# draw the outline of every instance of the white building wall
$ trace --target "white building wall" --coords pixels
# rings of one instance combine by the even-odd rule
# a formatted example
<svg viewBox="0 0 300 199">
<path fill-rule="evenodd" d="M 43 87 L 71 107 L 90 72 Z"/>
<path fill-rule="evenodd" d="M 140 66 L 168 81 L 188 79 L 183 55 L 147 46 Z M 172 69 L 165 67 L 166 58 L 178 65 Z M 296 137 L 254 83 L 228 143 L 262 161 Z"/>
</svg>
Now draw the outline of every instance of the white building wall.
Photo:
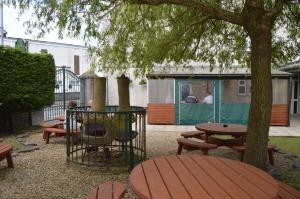
<svg viewBox="0 0 300 199">
<path fill-rule="evenodd" d="M 90 65 L 88 55 L 88 48 L 84 46 L 66 44 L 53 42 L 49 42 L 34 40 L 25 40 L 28 41 L 28 48 L 29 52 L 35 53 L 39 53 L 42 49 L 44 49 L 48 51 L 48 53 L 52 54 L 54 58 L 56 67 L 57 66 L 64 66 L 69 67 L 74 73 L 74 56 L 77 55 L 79 56 L 80 75 L 81 74 L 87 71 L 90 67 Z M 9 45 L 7 46 L 15 47 L 16 38 L 4 38 L 4 45 Z"/>
<path fill-rule="evenodd" d="M 130 93 L 130 102 L 131 106 L 138 106 L 147 107 L 148 100 L 147 93 L 147 84 L 141 85 L 138 83 L 142 80 L 139 78 L 134 78 L 133 71 L 134 70 L 130 70 L 129 73 L 129 77 L 131 80 L 130 87 L 129 85 Z M 118 105 L 119 101 L 118 91 L 117 80 L 117 76 L 115 75 L 108 75 L 107 78 L 107 97 L 108 105 Z"/>
</svg>

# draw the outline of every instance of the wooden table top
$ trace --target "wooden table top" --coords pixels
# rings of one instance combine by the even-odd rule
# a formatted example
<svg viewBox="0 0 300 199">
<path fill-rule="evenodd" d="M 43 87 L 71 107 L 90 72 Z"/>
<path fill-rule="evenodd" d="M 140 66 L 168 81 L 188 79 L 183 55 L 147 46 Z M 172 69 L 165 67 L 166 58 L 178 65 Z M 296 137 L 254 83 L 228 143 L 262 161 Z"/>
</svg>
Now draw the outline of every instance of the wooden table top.
<svg viewBox="0 0 300 199">
<path fill-rule="evenodd" d="M 172 198 L 176 199 L 203 198 L 235 198 L 239 199 L 256 198 L 276 198 L 279 189 L 277 181 L 267 173 L 250 165 L 237 161 L 221 158 L 197 155 L 176 155 L 171 156 L 165 156 L 159 157 L 145 161 L 135 167 L 130 174 L 130 182 L 133 190 L 141 199 L 167 199 Z"/>
<path fill-rule="evenodd" d="M 217 134 L 222 135 L 245 135 L 247 131 L 247 127 L 243 125 L 233 124 L 212 123 L 211 123 L 206 123 L 202 124 L 198 124 L 194 127 L 196 127 L 196 129 L 209 133 Z"/>
<path fill-rule="evenodd" d="M 63 121 L 57 120 L 52 120 L 50 121 L 44 122 L 40 125 L 44 128 L 52 128 L 57 126 L 58 125 L 62 125 L 63 123 Z"/>
<path fill-rule="evenodd" d="M 56 119 L 62 121 L 66 120 L 65 119 L 64 115 L 62 115 L 55 118 Z"/>
</svg>

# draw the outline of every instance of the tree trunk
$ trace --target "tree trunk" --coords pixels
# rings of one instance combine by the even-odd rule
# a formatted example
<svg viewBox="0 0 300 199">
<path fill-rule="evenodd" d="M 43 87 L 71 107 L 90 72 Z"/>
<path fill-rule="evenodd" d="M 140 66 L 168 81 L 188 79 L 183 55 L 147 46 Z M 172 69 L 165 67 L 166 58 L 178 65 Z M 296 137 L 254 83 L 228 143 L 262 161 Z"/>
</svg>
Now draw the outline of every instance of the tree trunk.
<svg viewBox="0 0 300 199">
<path fill-rule="evenodd" d="M 267 152 L 268 138 L 272 106 L 272 86 L 271 63 L 271 56 L 272 52 L 271 43 L 271 25 L 262 21 L 258 26 L 257 22 L 255 25 L 247 29 L 251 40 L 251 87 L 251 102 L 249 114 L 249 118 L 246 141 L 245 162 L 265 170 L 267 167 Z"/>
<path fill-rule="evenodd" d="M 106 78 L 104 77 L 96 77 L 98 78 L 94 78 L 93 99 L 93 101 L 92 110 L 95 111 L 104 112 L 105 110 L 106 92 Z"/>
<path fill-rule="evenodd" d="M 117 79 L 118 85 L 119 104 L 119 111 L 129 111 L 130 109 L 130 102 L 129 85 L 130 81 L 128 77 L 122 76 Z"/>
</svg>

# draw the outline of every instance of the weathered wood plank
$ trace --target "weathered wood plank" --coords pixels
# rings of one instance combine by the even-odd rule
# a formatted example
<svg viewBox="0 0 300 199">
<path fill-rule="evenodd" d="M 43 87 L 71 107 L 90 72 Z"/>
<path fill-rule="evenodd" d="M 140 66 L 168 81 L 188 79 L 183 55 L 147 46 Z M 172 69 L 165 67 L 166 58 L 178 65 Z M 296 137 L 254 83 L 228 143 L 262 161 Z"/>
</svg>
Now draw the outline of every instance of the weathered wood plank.
<svg viewBox="0 0 300 199">
<path fill-rule="evenodd" d="M 250 198 L 248 199 L 252 198 L 246 193 L 236 184 L 230 180 L 220 171 L 212 164 L 209 164 L 202 156 L 200 157 L 195 158 L 195 156 L 192 156 L 192 159 L 203 169 L 209 174 L 212 178 L 213 179 L 218 182 L 219 186 L 220 186 L 233 198 L 239 199 L 241 198 L 245 199 Z"/>
<path fill-rule="evenodd" d="M 155 164 L 156 164 L 163 179 L 163 180 L 168 188 L 169 192 L 173 199 L 183 199 L 181 198 L 187 199 L 191 198 L 189 194 L 185 188 L 184 187 L 184 186 L 177 177 L 176 173 L 174 171 L 168 162 L 164 157 L 160 157 L 155 159 Z"/>
<path fill-rule="evenodd" d="M 186 167 L 197 180 L 212 197 L 216 199 L 220 199 L 229 198 L 229 196 L 213 179 L 201 168 L 197 165 L 191 157 L 182 155 L 183 156 L 178 156 L 179 158 L 183 163 Z"/>
<path fill-rule="evenodd" d="M 137 193 L 138 196 L 143 199 L 144 198 L 151 198 L 151 196 L 149 190 L 148 184 L 145 177 L 143 169 L 141 165 L 141 164 L 137 166 L 132 170 L 130 177 L 131 186 L 134 192 Z"/>
<path fill-rule="evenodd" d="M 178 177 L 184 185 L 190 194 L 192 198 L 211 198 L 211 197 L 203 187 L 198 182 L 195 178 L 180 160 L 178 157 L 179 156 L 168 156 L 167 159 L 172 165 L 172 169 L 174 170 Z"/>
<path fill-rule="evenodd" d="M 151 124 L 175 124 L 175 104 L 171 103 L 149 103 L 148 106 L 148 123 Z"/>
<path fill-rule="evenodd" d="M 170 193 L 169 193 L 167 188 L 153 160 L 150 160 L 143 163 L 142 164 L 143 170 L 147 172 L 144 172 L 147 182 L 150 191 L 151 197 L 153 199 L 160 199 L 162 198 L 167 199 L 171 199 Z"/>
<path fill-rule="evenodd" d="M 288 105 L 286 104 L 273 104 L 272 106 L 271 121 L 271 125 L 288 125 L 288 113 L 289 115 Z"/>
<path fill-rule="evenodd" d="M 224 163 L 228 161 L 221 161 L 221 160 L 214 157 L 210 157 L 209 159 L 205 159 L 209 162 L 211 160 L 213 160 L 214 167 L 221 171 L 222 171 L 223 174 L 227 176 L 228 179 L 231 179 L 231 181 L 238 185 L 238 186 L 246 192 L 252 197 L 255 198 L 266 199 L 271 198 L 267 194 L 249 180 L 243 176 L 247 176 L 247 174 L 245 174 L 242 172 L 240 172 L 239 168 L 230 166 Z M 276 193 L 272 195 L 271 196 L 277 195 L 276 194 Z"/>
</svg>

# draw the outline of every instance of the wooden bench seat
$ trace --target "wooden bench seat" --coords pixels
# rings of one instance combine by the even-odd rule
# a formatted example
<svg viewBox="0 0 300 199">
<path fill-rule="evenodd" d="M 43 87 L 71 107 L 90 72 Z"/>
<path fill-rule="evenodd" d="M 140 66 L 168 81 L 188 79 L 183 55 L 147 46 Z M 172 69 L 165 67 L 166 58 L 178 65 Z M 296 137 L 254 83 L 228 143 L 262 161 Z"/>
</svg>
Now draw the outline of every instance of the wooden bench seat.
<svg viewBox="0 0 300 199">
<path fill-rule="evenodd" d="M 278 195 L 280 199 L 299 199 L 300 197 L 300 191 L 299 191 L 288 185 L 282 182 L 278 181 L 279 189 Z"/>
<path fill-rule="evenodd" d="M 205 132 L 201 131 L 189 131 L 181 133 L 181 136 L 185 138 L 196 138 L 201 139 L 205 138 Z"/>
<path fill-rule="evenodd" d="M 226 140 L 211 136 L 210 135 L 207 139 L 207 143 L 219 145 L 217 146 L 226 146 L 231 147 L 236 145 L 240 145 L 241 143 L 241 139 L 239 138 L 230 139 L 226 139 Z M 181 133 L 181 136 L 185 138 L 196 138 L 202 140 L 206 140 L 206 136 L 205 132 L 201 131 L 189 131 Z M 186 147 L 182 147 L 184 148 L 188 150 L 190 150 Z"/>
<path fill-rule="evenodd" d="M 91 191 L 87 197 L 87 199 L 121 199 L 124 195 L 126 192 L 126 185 L 122 184 L 124 183 L 113 181 L 109 181 L 102 184 L 101 184 L 96 188 Z"/>
<path fill-rule="evenodd" d="M 55 133 L 57 135 L 66 135 L 66 130 L 62 128 L 56 128 L 48 127 L 50 128 L 45 128 L 43 129 L 44 133 L 43 139 L 44 138 L 46 142 L 47 145 L 49 142 L 49 140 L 51 133 Z"/>
<path fill-rule="evenodd" d="M 66 136 L 66 132 L 67 133 L 65 129 L 61 128 L 45 128 L 43 129 L 44 133 L 43 137 L 46 141 L 46 144 L 50 143 L 49 142 L 49 138 L 51 134 L 51 133 L 55 133 L 55 135 L 60 136 Z M 77 134 L 79 132 L 73 132 L 73 134 Z"/>
<path fill-rule="evenodd" d="M 7 162 L 9 168 L 14 168 L 13 160 L 12 159 L 11 152 L 13 147 L 11 145 L 2 143 L 0 145 L 0 161 L 6 158 Z"/>
<path fill-rule="evenodd" d="M 274 165 L 274 155 L 273 155 L 276 150 L 277 152 L 276 147 L 276 146 L 271 144 L 269 145 L 268 146 L 268 153 L 269 161 L 271 165 Z M 242 146 L 234 146 L 231 148 L 240 153 L 240 160 L 243 161 L 245 149 L 247 147 L 244 145 L 240 145 Z"/>
<path fill-rule="evenodd" d="M 208 143 L 204 143 L 196 141 L 191 139 L 185 138 L 177 138 L 178 146 L 177 155 L 180 155 L 182 150 L 182 148 L 184 148 L 188 150 L 202 150 L 202 151 L 204 155 L 208 155 L 208 150 L 213 149 L 218 147 L 217 145 Z"/>
</svg>

